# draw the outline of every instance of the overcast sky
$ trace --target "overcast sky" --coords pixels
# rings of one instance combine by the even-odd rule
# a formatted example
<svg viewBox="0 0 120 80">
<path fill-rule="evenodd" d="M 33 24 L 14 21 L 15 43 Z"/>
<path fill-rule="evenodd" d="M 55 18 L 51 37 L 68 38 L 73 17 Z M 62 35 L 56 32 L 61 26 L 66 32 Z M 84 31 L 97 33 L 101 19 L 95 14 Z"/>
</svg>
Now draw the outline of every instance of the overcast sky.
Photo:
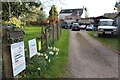
<svg viewBox="0 0 120 80">
<path fill-rule="evenodd" d="M 84 6 L 88 8 L 88 13 L 90 17 L 100 16 L 104 14 L 105 13 L 110 13 L 114 12 L 113 8 L 114 10 L 114 6 L 116 2 L 116 1 L 120 1 L 118 0 L 63 0 L 63 3 L 65 4 L 62 4 L 58 2 L 56 2 L 56 0 L 52 2 L 51 3 L 51 4 L 55 4 L 58 10 L 58 12 L 62 9 L 60 8 L 64 9 L 68 9 L 81 8 Z M 50 8 L 46 8 L 46 13 L 48 14 Z M 43 5 L 47 5 L 49 4 L 45 4 Z"/>
</svg>

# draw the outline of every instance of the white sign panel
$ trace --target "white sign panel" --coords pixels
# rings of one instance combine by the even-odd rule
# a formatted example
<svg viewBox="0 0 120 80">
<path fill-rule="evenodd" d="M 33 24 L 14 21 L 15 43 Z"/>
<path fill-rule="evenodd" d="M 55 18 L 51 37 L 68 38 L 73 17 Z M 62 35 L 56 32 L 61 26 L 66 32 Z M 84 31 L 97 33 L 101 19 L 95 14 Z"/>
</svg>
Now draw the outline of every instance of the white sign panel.
<svg viewBox="0 0 120 80">
<path fill-rule="evenodd" d="M 24 41 L 21 42 L 12 44 L 11 45 L 11 54 L 12 60 L 13 72 L 14 77 L 15 76 L 21 72 L 26 68 L 25 58 L 24 49 Z"/>
<path fill-rule="evenodd" d="M 37 50 L 36 39 L 33 39 L 28 41 L 29 45 L 30 57 L 30 58 L 35 55 L 37 54 Z"/>
</svg>

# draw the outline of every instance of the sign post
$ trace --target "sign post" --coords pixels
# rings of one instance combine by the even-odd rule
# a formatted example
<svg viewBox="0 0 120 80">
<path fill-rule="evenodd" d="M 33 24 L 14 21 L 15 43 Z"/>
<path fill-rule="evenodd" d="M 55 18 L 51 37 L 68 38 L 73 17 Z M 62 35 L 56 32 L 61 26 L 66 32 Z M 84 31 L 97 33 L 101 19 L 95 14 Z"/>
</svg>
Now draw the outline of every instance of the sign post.
<svg viewBox="0 0 120 80">
<path fill-rule="evenodd" d="M 24 43 L 22 40 L 22 42 L 11 44 L 11 52 L 12 62 L 13 72 L 14 77 L 15 76 L 21 72 L 26 68 L 25 58 L 24 49 Z"/>
<path fill-rule="evenodd" d="M 29 45 L 30 57 L 30 58 L 35 55 L 37 54 L 37 48 L 36 39 L 33 39 L 28 41 Z"/>
</svg>

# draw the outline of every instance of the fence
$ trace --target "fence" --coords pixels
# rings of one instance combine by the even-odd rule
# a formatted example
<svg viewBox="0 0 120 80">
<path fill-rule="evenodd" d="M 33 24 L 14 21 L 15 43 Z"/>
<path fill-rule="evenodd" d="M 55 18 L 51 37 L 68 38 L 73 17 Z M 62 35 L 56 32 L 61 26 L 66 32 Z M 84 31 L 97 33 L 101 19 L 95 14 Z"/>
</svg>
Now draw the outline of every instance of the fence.
<svg viewBox="0 0 120 80">
<path fill-rule="evenodd" d="M 3 58 L 3 78 L 14 78 L 12 74 L 13 73 L 12 68 L 12 64 L 10 52 L 11 52 L 10 49 L 10 45 L 14 43 L 16 43 L 22 41 L 23 41 L 23 34 L 24 34 L 23 30 L 17 29 L 13 29 L 13 27 L 11 28 L 3 29 L 3 42 L 2 46 L 3 45 L 2 49 L 3 51 L 2 50 Z M 58 39 L 59 41 L 59 38 L 62 32 L 61 26 L 59 24 L 55 26 L 51 26 L 51 25 L 44 28 L 45 27 L 42 27 L 42 31 L 41 32 L 36 39 L 37 41 L 41 41 L 41 50 L 38 50 L 39 53 L 44 53 L 48 51 L 49 50 L 48 47 L 50 46 L 54 46 L 54 44 Z M 33 74 L 31 73 L 32 71 L 36 73 L 36 68 L 40 66 L 37 65 L 41 65 L 41 69 L 44 70 L 48 69 L 47 68 L 47 65 L 49 65 L 47 60 L 43 57 L 37 57 L 37 56 L 30 59 L 28 56 L 24 58 L 26 58 L 26 63 L 27 69 L 23 71 L 23 72 L 19 74 L 19 77 L 26 77 L 25 74 L 28 73 Z M 44 72 L 43 70 L 43 74 L 40 74 L 39 70 L 38 73 L 36 76 L 44 77 Z M 25 53 L 27 52 L 28 54 L 29 52 L 28 46 L 25 45 L 26 50 Z M 30 67 L 33 66 L 33 68 Z M 39 63 L 38 61 L 39 59 Z M 42 69 L 43 68 L 45 69 Z M 41 75 L 43 76 L 40 76 Z"/>
<path fill-rule="evenodd" d="M 61 34 L 62 31 L 60 25 L 56 25 L 58 26 L 49 26 L 44 29 L 43 28 L 42 26 L 42 31 L 40 35 L 39 35 L 37 39 L 40 40 L 41 40 L 42 44 L 42 50 L 39 52 L 44 52 L 48 47 L 49 46 L 53 46 L 54 43 L 58 40 L 59 40 L 59 38 Z"/>
</svg>

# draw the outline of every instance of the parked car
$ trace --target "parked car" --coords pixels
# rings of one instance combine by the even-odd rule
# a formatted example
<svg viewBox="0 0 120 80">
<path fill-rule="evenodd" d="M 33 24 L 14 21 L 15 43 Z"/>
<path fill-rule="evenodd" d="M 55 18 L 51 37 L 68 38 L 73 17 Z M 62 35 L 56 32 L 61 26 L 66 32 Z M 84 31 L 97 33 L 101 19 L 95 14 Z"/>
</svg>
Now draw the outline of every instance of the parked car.
<svg viewBox="0 0 120 80">
<path fill-rule="evenodd" d="M 80 26 L 77 24 L 73 24 L 72 26 L 72 30 L 76 30 L 80 31 Z"/>
<path fill-rule="evenodd" d="M 70 24 L 67 24 L 65 27 L 65 29 L 70 29 L 71 28 Z"/>
<path fill-rule="evenodd" d="M 97 27 L 93 27 L 95 26 L 92 24 L 88 25 L 87 24 L 86 31 L 97 31 Z"/>
<path fill-rule="evenodd" d="M 75 24 L 80 25 L 77 23 L 72 23 Z"/>
<path fill-rule="evenodd" d="M 65 28 L 67 25 L 68 24 L 61 24 L 62 28 Z"/>
<path fill-rule="evenodd" d="M 113 25 L 113 21 L 115 20 L 109 19 L 100 19 L 98 29 L 98 34 L 97 32 L 99 38 L 101 35 L 109 34 L 116 35 L 118 34 L 118 27 L 114 26 Z"/>
<path fill-rule="evenodd" d="M 70 28 L 72 28 L 72 24 L 70 24 Z"/>
<path fill-rule="evenodd" d="M 86 29 L 87 26 L 86 25 L 82 25 L 81 24 L 80 29 Z"/>
</svg>

